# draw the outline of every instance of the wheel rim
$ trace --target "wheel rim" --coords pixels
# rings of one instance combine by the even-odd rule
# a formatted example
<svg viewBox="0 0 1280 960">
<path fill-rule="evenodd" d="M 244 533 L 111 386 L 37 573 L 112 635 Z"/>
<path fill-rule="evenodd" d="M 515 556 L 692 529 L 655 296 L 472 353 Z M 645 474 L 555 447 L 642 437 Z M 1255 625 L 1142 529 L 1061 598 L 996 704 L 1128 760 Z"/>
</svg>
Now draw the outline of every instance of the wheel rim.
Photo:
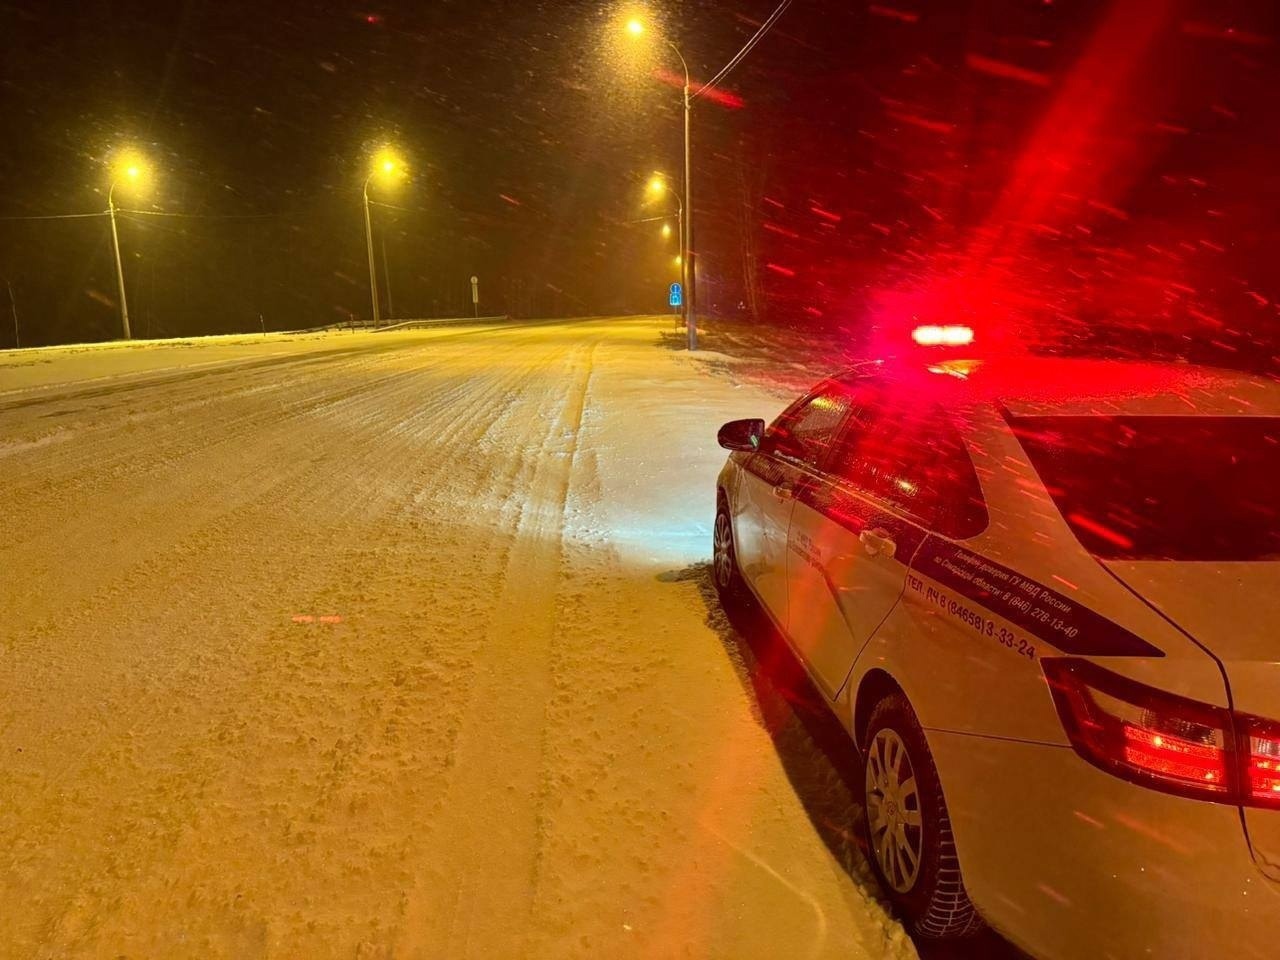
<svg viewBox="0 0 1280 960">
<path fill-rule="evenodd" d="M 732 533 L 727 515 L 723 512 L 719 512 L 716 518 L 714 530 L 714 549 L 713 560 L 714 574 L 718 587 L 728 587 L 731 583 L 733 571 L 733 554 Z"/>
<path fill-rule="evenodd" d="M 918 877 L 923 851 L 923 839 L 920 800 L 915 775 L 905 743 L 895 731 L 885 728 L 876 733 L 868 750 L 865 780 L 866 810 L 873 852 L 882 874 L 893 890 L 899 893 L 910 892 Z"/>
</svg>

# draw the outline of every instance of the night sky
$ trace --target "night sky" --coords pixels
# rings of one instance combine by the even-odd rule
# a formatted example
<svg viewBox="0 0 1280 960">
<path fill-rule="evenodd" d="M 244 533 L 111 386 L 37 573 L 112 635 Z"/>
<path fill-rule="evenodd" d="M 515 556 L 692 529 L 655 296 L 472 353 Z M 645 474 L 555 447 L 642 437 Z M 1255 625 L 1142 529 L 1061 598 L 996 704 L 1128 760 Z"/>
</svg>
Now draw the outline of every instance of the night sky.
<svg viewBox="0 0 1280 960">
<path fill-rule="evenodd" d="M 126 214 L 120 223 L 136 337 L 306 327 L 369 314 L 359 189 L 371 149 L 390 140 L 404 151 L 413 172 L 375 211 L 379 258 L 384 242 L 396 316 L 454 316 L 467 306 L 469 275 L 480 275 L 486 311 L 531 316 L 661 310 L 677 244 L 661 238 L 642 184 L 655 169 L 679 174 L 680 118 L 671 57 L 650 58 L 619 34 L 628 5 L 573 2 L 250 3 L 239 0 L 0 2 L 0 218 L 96 213 L 105 210 L 109 151 L 133 143 L 152 157 L 156 175 L 145 194 L 118 197 L 122 206 L 166 215 Z M 775 28 L 694 116 L 700 299 L 706 312 L 789 329 L 838 328 L 867 343 L 911 317 L 983 317 L 1015 335 L 1202 355 L 1250 366 L 1274 365 L 1278 335 L 1276 250 L 1280 247 L 1280 8 L 1270 1 L 1018 0 L 860 3 L 795 0 Z M 91 220 L 0 219 L 0 278 L 12 283 L 26 344 L 111 338 L 117 328 L 108 223 Z M 703 80 L 715 73 L 774 8 L 774 0 L 650 5 Z M 8 324 L 0 324 L 0 347 L 13 343 Z"/>
</svg>

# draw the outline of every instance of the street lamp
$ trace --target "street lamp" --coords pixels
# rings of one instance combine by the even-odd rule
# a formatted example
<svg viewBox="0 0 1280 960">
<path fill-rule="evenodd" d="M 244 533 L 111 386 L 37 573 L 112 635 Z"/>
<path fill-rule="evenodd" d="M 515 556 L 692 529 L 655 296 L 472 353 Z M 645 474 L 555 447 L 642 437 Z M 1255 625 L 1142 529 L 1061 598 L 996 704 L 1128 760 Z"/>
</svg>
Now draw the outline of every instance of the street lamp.
<svg viewBox="0 0 1280 960">
<path fill-rule="evenodd" d="M 683 92 L 684 180 L 684 195 L 681 209 L 688 212 L 683 218 L 681 241 L 683 256 L 682 275 L 684 290 L 684 308 L 687 336 L 688 350 L 697 350 L 697 333 L 695 313 L 696 260 L 693 248 L 693 213 L 691 183 L 691 138 L 690 131 L 691 109 L 690 76 L 687 62 L 678 47 L 670 39 L 662 38 L 668 47 L 675 53 L 681 64 L 684 76 Z M 640 18 L 630 18 L 626 24 L 626 30 L 631 36 L 640 37 L 646 33 L 646 26 Z"/>
<path fill-rule="evenodd" d="M 117 277 L 123 340 L 131 340 L 131 335 L 121 254 L 117 223 L 117 208 L 114 201 L 114 191 L 119 183 L 123 182 L 132 186 L 140 184 L 146 178 L 147 168 L 144 158 L 136 151 L 130 149 L 122 151 L 114 157 L 111 166 L 111 180 L 108 196 L 110 220 Z"/>
<path fill-rule="evenodd" d="M 655 173 L 648 181 L 647 186 L 648 192 L 656 197 L 666 196 L 668 190 L 667 182 L 662 175 Z M 683 251 L 687 249 L 684 245 L 684 205 L 678 194 L 672 193 L 672 197 L 676 200 L 678 229 Z M 686 281 L 686 274 L 683 266 L 684 259 L 683 254 L 674 261 L 681 267 L 680 278 L 686 306 L 689 299 L 688 285 Z M 667 237 L 670 233 L 670 226 L 664 223 L 662 236 Z M 696 350 L 696 337 L 691 348 Z M 686 323 L 688 318 L 687 305 L 686 307 Z"/>
<path fill-rule="evenodd" d="M 370 182 L 377 178 L 388 180 L 402 173 L 405 165 L 391 148 L 385 146 L 375 154 L 363 186 L 363 204 L 371 296 L 373 326 L 378 327 L 381 321 L 370 210 L 369 187 Z"/>
</svg>

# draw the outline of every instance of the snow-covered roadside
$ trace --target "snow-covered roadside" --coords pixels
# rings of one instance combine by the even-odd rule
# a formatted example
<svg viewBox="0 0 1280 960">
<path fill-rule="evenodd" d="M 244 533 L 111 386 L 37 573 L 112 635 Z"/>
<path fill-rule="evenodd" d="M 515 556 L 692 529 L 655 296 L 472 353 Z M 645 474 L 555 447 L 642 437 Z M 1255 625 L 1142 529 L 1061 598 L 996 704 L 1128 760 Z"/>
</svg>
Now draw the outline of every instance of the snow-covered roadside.
<svg viewBox="0 0 1280 960">
<path fill-rule="evenodd" d="M 343 333 L 232 335 L 182 339 L 118 341 L 0 351 L 0 396 L 13 391 L 83 383 L 115 377 L 200 366 L 295 353 L 311 349 L 323 349 L 339 338 L 351 341 L 357 334 Z"/>
<path fill-rule="evenodd" d="M 378 331 L 333 329 L 291 333 L 239 334 L 175 339 L 116 341 L 0 351 L 0 398 L 10 392 L 84 384 L 115 378 L 191 370 L 265 359 L 298 356 L 340 349 L 366 349 L 376 344 L 384 346 L 396 343 L 420 342 L 422 332 L 406 327 Z M 463 321 L 445 321 L 435 331 L 439 333 L 469 326 L 495 326 L 495 320 L 482 318 L 474 324 Z"/>
<path fill-rule="evenodd" d="M 786 399 L 706 373 L 705 362 L 656 347 L 658 321 L 625 320 L 495 331 L 414 332 L 316 356 L 304 364 L 227 364 L 208 376 L 158 378 L 124 391 L 40 390 L 38 405 L 0 406 L 0 434 L 16 444 L 0 462 L 0 570 L 0 956 L 403 957 L 913 957 L 913 946 L 876 903 L 864 873 L 830 848 L 813 821 L 814 790 L 838 789 L 826 759 L 802 737 L 784 765 L 770 730 L 761 720 L 746 661 L 705 588 L 713 478 L 723 458 L 713 435 L 725 418 L 776 413 Z M 33 443 L 53 422 L 63 431 L 60 443 Z"/>
</svg>

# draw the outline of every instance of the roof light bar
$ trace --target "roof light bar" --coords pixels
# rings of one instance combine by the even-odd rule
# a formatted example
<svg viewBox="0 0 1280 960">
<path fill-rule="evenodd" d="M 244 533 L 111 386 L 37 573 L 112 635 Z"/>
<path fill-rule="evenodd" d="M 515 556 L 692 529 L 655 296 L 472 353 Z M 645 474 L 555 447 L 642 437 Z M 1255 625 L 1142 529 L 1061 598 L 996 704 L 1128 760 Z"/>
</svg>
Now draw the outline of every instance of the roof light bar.
<svg viewBox="0 0 1280 960">
<path fill-rule="evenodd" d="M 974 332 L 971 327 L 960 325 L 922 325 L 915 328 L 912 333 L 912 338 L 916 344 L 923 346 L 964 346 L 972 343 L 974 339 Z"/>
</svg>

